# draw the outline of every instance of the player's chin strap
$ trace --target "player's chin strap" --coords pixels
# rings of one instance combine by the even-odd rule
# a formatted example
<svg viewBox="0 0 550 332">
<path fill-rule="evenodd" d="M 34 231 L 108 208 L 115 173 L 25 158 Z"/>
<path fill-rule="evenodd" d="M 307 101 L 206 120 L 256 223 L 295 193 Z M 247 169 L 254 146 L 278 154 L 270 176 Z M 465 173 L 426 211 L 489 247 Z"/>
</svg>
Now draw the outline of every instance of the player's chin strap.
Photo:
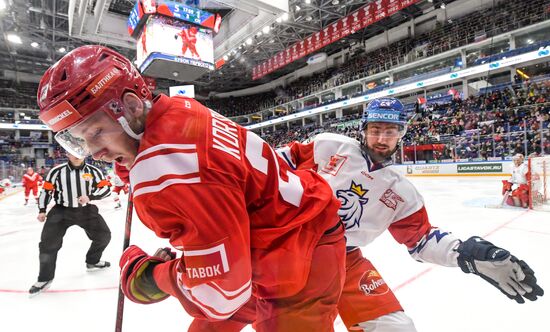
<svg viewBox="0 0 550 332">
<path fill-rule="evenodd" d="M 136 134 L 130 126 L 128 122 L 124 116 L 120 116 L 117 120 L 122 127 L 125 132 L 131 137 L 137 140 L 141 140 L 143 133 L 139 134 Z"/>
<path fill-rule="evenodd" d="M 144 133 L 137 134 L 130 126 L 127 120 L 124 116 L 120 116 L 116 119 L 122 127 L 126 134 L 127 134 L 131 137 L 139 141 L 142 137 Z M 145 114 L 147 114 L 152 107 L 152 102 L 148 100 L 142 100 L 144 104 L 143 105 Z"/>
</svg>

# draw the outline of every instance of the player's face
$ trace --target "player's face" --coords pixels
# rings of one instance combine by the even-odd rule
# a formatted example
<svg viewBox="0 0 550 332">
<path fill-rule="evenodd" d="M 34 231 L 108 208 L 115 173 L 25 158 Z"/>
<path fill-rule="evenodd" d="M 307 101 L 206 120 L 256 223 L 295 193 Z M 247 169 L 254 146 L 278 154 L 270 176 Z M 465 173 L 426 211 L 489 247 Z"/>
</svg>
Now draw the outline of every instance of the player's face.
<svg viewBox="0 0 550 332">
<path fill-rule="evenodd" d="M 71 134 L 79 139 L 84 140 L 87 150 L 95 160 L 101 160 L 110 163 L 115 161 L 121 165 L 129 168 L 133 165 L 139 145 L 139 141 L 128 136 L 119 123 L 103 111 L 98 111 L 88 119 L 71 130 Z"/>
<path fill-rule="evenodd" d="M 401 136 L 401 131 L 398 125 L 387 123 L 374 122 L 368 124 L 367 128 L 364 131 L 367 146 L 371 153 L 371 157 L 375 159 L 375 161 L 381 161 L 391 157 Z"/>
<path fill-rule="evenodd" d="M 34 173 L 33 169 L 29 167 L 27 170 L 27 174 L 32 175 Z"/>
</svg>

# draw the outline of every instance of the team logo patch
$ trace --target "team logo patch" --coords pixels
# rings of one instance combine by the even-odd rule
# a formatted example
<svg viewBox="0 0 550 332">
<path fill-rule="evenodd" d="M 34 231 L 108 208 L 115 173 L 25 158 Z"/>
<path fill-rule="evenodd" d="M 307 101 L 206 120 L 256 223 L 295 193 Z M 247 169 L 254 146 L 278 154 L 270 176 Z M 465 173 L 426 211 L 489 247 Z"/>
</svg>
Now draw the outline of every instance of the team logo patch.
<svg viewBox="0 0 550 332">
<path fill-rule="evenodd" d="M 404 202 L 404 200 L 397 194 L 390 189 L 387 189 L 380 198 L 379 200 L 383 203 L 389 208 L 396 210 L 397 206 L 399 202 Z"/>
<path fill-rule="evenodd" d="M 363 198 L 368 191 L 368 189 L 364 189 L 361 185 L 352 181 L 349 190 L 337 190 L 336 195 L 341 202 L 341 206 L 338 213 L 347 230 L 355 226 L 359 227 L 364 205 L 368 202 L 368 198 Z"/>
<path fill-rule="evenodd" d="M 332 156 L 331 155 L 329 162 L 319 171 L 335 176 L 341 168 L 347 159 L 347 157 L 336 154 Z"/>
<path fill-rule="evenodd" d="M 369 270 L 364 273 L 359 282 L 359 287 L 362 292 L 367 296 L 376 296 L 383 295 L 389 292 L 389 288 L 378 272 L 375 270 Z"/>
<path fill-rule="evenodd" d="M 187 278 L 196 282 L 202 283 L 206 281 L 218 279 L 223 275 L 229 272 L 230 268 L 227 256 L 225 244 L 220 242 L 213 244 L 199 247 L 195 246 L 184 246 L 183 251 L 183 256 L 185 263 L 185 272 Z"/>
<path fill-rule="evenodd" d="M 86 181 L 91 181 L 93 179 L 93 175 L 90 173 L 84 173 L 83 175 L 82 173 L 82 178 Z"/>
</svg>

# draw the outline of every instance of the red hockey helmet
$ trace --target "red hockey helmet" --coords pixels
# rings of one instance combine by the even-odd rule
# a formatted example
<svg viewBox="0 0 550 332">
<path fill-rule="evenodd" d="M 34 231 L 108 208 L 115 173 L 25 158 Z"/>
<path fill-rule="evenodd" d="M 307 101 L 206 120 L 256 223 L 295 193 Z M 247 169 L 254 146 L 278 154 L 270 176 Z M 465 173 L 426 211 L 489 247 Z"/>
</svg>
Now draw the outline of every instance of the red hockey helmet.
<svg viewBox="0 0 550 332">
<path fill-rule="evenodd" d="M 86 45 L 78 48 L 68 53 L 46 71 L 41 80 L 38 89 L 37 100 L 40 110 L 39 118 L 55 132 L 59 132 L 56 138 L 66 149 L 71 150 L 71 146 L 75 143 L 74 138 L 68 139 L 59 134 L 82 122 L 101 109 L 114 119 L 120 121 L 124 112 L 120 105 L 122 105 L 121 99 L 124 93 L 132 92 L 141 98 L 150 100 L 152 96 L 144 80 L 128 59 L 109 48 L 97 45 Z M 82 151 L 71 151 L 78 156 L 84 156 Z"/>
</svg>

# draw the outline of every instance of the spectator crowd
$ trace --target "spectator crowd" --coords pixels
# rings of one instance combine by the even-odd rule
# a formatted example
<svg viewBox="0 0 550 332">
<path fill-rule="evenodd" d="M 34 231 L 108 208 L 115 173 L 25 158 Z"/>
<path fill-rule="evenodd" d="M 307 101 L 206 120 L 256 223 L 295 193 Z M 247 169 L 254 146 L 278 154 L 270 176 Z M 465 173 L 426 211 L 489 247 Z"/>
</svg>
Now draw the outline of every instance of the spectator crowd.
<svg viewBox="0 0 550 332">
<path fill-rule="evenodd" d="M 550 154 L 550 80 L 536 82 L 525 82 L 508 86 L 502 90 L 497 90 L 478 96 L 470 96 L 463 100 L 457 97 L 446 103 L 418 104 L 408 116 L 412 119 L 409 124 L 407 133 L 403 139 L 404 161 L 423 160 L 460 160 L 469 159 L 486 160 L 490 158 L 504 158 L 519 152 L 528 155 L 532 153 L 543 154 Z M 263 136 L 271 145 L 278 147 L 295 140 L 302 141 L 320 132 L 335 132 L 359 139 L 360 135 L 359 129 L 361 113 L 323 122 L 323 126 L 312 124 L 273 131 L 265 130 Z"/>
</svg>

